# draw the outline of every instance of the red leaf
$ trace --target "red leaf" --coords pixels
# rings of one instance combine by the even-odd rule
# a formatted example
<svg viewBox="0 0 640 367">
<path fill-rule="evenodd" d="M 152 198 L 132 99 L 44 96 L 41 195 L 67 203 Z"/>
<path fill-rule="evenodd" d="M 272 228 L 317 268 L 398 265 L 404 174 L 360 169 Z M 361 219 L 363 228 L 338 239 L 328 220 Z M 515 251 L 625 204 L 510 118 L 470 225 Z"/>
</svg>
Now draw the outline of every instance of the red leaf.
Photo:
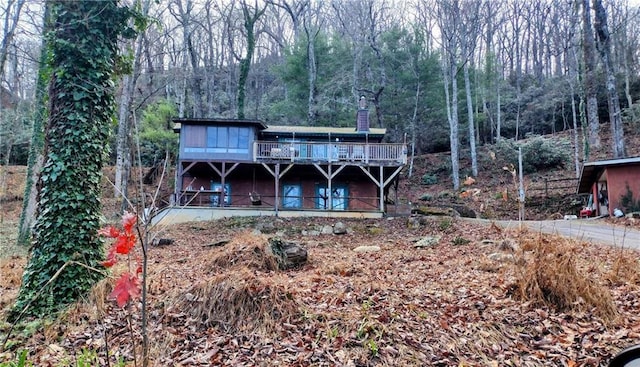
<svg viewBox="0 0 640 367">
<path fill-rule="evenodd" d="M 98 235 L 99 235 L 111 238 L 116 238 L 120 235 L 120 231 L 116 228 L 112 226 L 111 226 L 98 230 Z"/>
<path fill-rule="evenodd" d="M 107 255 L 107 256 L 106 260 L 101 264 L 107 268 L 113 266 L 117 261 L 115 250 L 114 246 L 113 248 L 112 246 Z"/>
<path fill-rule="evenodd" d="M 128 301 L 133 298 L 137 298 L 140 294 L 140 282 L 137 276 L 135 276 L 129 273 L 123 273 L 117 281 L 114 289 L 110 295 L 110 297 L 115 299 L 118 306 L 122 307 L 127 304 Z"/>
<path fill-rule="evenodd" d="M 122 233 L 117 239 L 114 245 L 115 252 L 121 254 L 128 254 L 134 246 L 136 241 L 136 237 L 134 234 L 130 234 Z"/>
<path fill-rule="evenodd" d="M 122 223 L 125 232 L 127 233 L 131 233 L 132 231 L 133 225 L 136 223 L 137 217 L 135 214 L 129 212 L 125 212 L 123 216 Z"/>
</svg>

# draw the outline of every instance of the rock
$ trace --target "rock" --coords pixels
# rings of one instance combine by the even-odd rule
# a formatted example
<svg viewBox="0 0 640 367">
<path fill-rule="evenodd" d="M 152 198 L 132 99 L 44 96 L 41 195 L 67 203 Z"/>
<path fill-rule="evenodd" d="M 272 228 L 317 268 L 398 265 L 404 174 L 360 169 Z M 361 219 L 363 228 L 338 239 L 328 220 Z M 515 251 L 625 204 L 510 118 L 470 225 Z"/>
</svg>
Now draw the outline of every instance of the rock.
<svg viewBox="0 0 640 367">
<path fill-rule="evenodd" d="M 261 223 L 258 223 L 254 229 L 258 230 L 262 233 L 273 233 L 276 231 L 276 227 L 274 223 L 272 222 L 265 222 Z"/>
<path fill-rule="evenodd" d="M 422 225 L 422 217 L 420 217 L 412 216 L 411 218 L 410 216 L 407 222 L 407 227 L 410 229 L 419 229 Z"/>
<path fill-rule="evenodd" d="M 316 230 L 303 230 L 302 233 L 303 236 L 318 236 L 320 235 L 320 231 Z"/>
<path fill-rule="evenodd" d="M 299 244 L 294 242 L 285 241 L 276 237 L 267 239 L 271 247 L 271 251 L 278 259 L 279 269 L 287 269 L 299 266 L 306 263 L 308 257 L 307 250 Z"/>
<path fill-rule="evenodd" d="M 359 246 L 353 249 L 354 252 L 362 253 L 369 252 L 376 252 L 381 250 L 382 249 L 378 246 Z"/>
<path fill-rule="evenodd" d="M 640 218 L 640 212 L 636 211 L 634 212 L 630 212 L 626 214 L 626 217 L 629 218 Z"/>
<path fill-rule="evenodd" d="M 333 234 L 333 227 L 329 225 L 324 225 L 321 230 L 321 234 Z"/>
<path fill-rule="evenodd" d="M 510 254 L 497 252 L 498 253 L 493 253 L 488 255 L 488 258 L 494 261 L 499 262 L 515 262 L 515 258 L 514 255 Z"/>
<path fill-rule="evenodd" d="M 452 208 L 433 207 L 427 206 L 418 206 L 420 207 L 413 208 L 411 212 L 412 214 L 416 214 L 434 216 L 451 216 L 458 217 L 461 215 Z"/>
<path fill-rule="evenodd" d="M 469 218 L 477 218 L 477 216 L 476 212 L 472 209 L 464 205 L 454 204 L 450 206 L 459 216 Z"/>
<path fill-rule="evenodd" d="M 420 248 L 433 247 L 439 244 L 440 240 L 441 240 L 441 236 L 435 236 L 431 237 L 429 236 L 420 239 L 412 246 L 415 248 Z"/>
<path fill-rule="evenodd" d="M 174 244 L 175 240 L 167 238 L 156 238 L 154 239 L 153 239 L 151 244 L 154 246 L 163 246 L 170 245 Z"/>
<path fill-rule="evenodd" d="M 347 233 L 347 229 L 346 225 L 342 222 L 336 222 L 333 227 L 333 234 L 338 235 L 346 234 Z"/>
</svg>

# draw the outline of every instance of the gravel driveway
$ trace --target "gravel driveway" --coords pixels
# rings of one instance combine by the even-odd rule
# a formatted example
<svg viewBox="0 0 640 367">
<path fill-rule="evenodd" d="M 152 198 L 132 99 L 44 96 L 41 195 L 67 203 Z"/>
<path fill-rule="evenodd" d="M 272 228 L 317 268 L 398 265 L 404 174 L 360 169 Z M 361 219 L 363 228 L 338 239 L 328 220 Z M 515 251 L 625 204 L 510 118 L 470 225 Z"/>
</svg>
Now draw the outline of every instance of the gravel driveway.
<svg viewBox="0 0 640 367">
<path fill-rule="evenodd" d="M 539 231 L 545 233 L 553 233 L 568 237 L 572 237 L 587 242 L 605 244 L 616 246 L 623 246 L 627 248 L 640 249 L 640 231 L 630 227 L 614 225 L 600 220 L 585 219 L 579 220 L 558 220 L 536 221 L 522 221 L 531 231 Z M 519 221 L 495 221 L 479 219 L 472 219 L 464 218 L 467 220 L 489 224 L 493 222 L 505 228 L 512 229 L 519 228 Z"/>
</svg>

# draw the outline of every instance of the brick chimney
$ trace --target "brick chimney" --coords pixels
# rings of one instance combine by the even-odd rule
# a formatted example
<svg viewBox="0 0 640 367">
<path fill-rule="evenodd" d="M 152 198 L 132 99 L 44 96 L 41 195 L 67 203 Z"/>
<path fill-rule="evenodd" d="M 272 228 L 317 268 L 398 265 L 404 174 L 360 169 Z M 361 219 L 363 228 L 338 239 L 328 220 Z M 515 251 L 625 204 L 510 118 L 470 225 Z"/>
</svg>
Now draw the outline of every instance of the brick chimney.
<svg viewBox="0 0 640 367">
<path fill-rule="evenodd" d="M 369 117 L 369 112 L 368 110 L 365 96 L 361 96 L 359 101 L 359 105 L 357 113 L 356 126 L 356 131 L 361 132 L 368 132 L 370 128 Z"/>
</svg>

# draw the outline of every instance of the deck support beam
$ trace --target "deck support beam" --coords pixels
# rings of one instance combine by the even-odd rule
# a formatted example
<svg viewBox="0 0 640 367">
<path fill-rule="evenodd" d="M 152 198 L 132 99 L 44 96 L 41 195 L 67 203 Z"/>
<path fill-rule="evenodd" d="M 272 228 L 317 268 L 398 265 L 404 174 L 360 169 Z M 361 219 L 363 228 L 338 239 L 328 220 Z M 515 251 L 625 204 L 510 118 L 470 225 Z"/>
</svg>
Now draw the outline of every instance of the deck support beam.
<svg viewBox="0 0 640 367">
<path fill-rule="evenodd" d="M 384 167 L 382 166 L 379 167 L 379 178 L 377 178 L 368 170 L 363 166 L 359 166 L 362 171 L 378 186 L 379 192 L 379 207 L 380 211 L 384 211 L 384 188 L 399 174 L 403 167 L 397 167 L 385 180 L 384 173 Z"/>
</svg>

